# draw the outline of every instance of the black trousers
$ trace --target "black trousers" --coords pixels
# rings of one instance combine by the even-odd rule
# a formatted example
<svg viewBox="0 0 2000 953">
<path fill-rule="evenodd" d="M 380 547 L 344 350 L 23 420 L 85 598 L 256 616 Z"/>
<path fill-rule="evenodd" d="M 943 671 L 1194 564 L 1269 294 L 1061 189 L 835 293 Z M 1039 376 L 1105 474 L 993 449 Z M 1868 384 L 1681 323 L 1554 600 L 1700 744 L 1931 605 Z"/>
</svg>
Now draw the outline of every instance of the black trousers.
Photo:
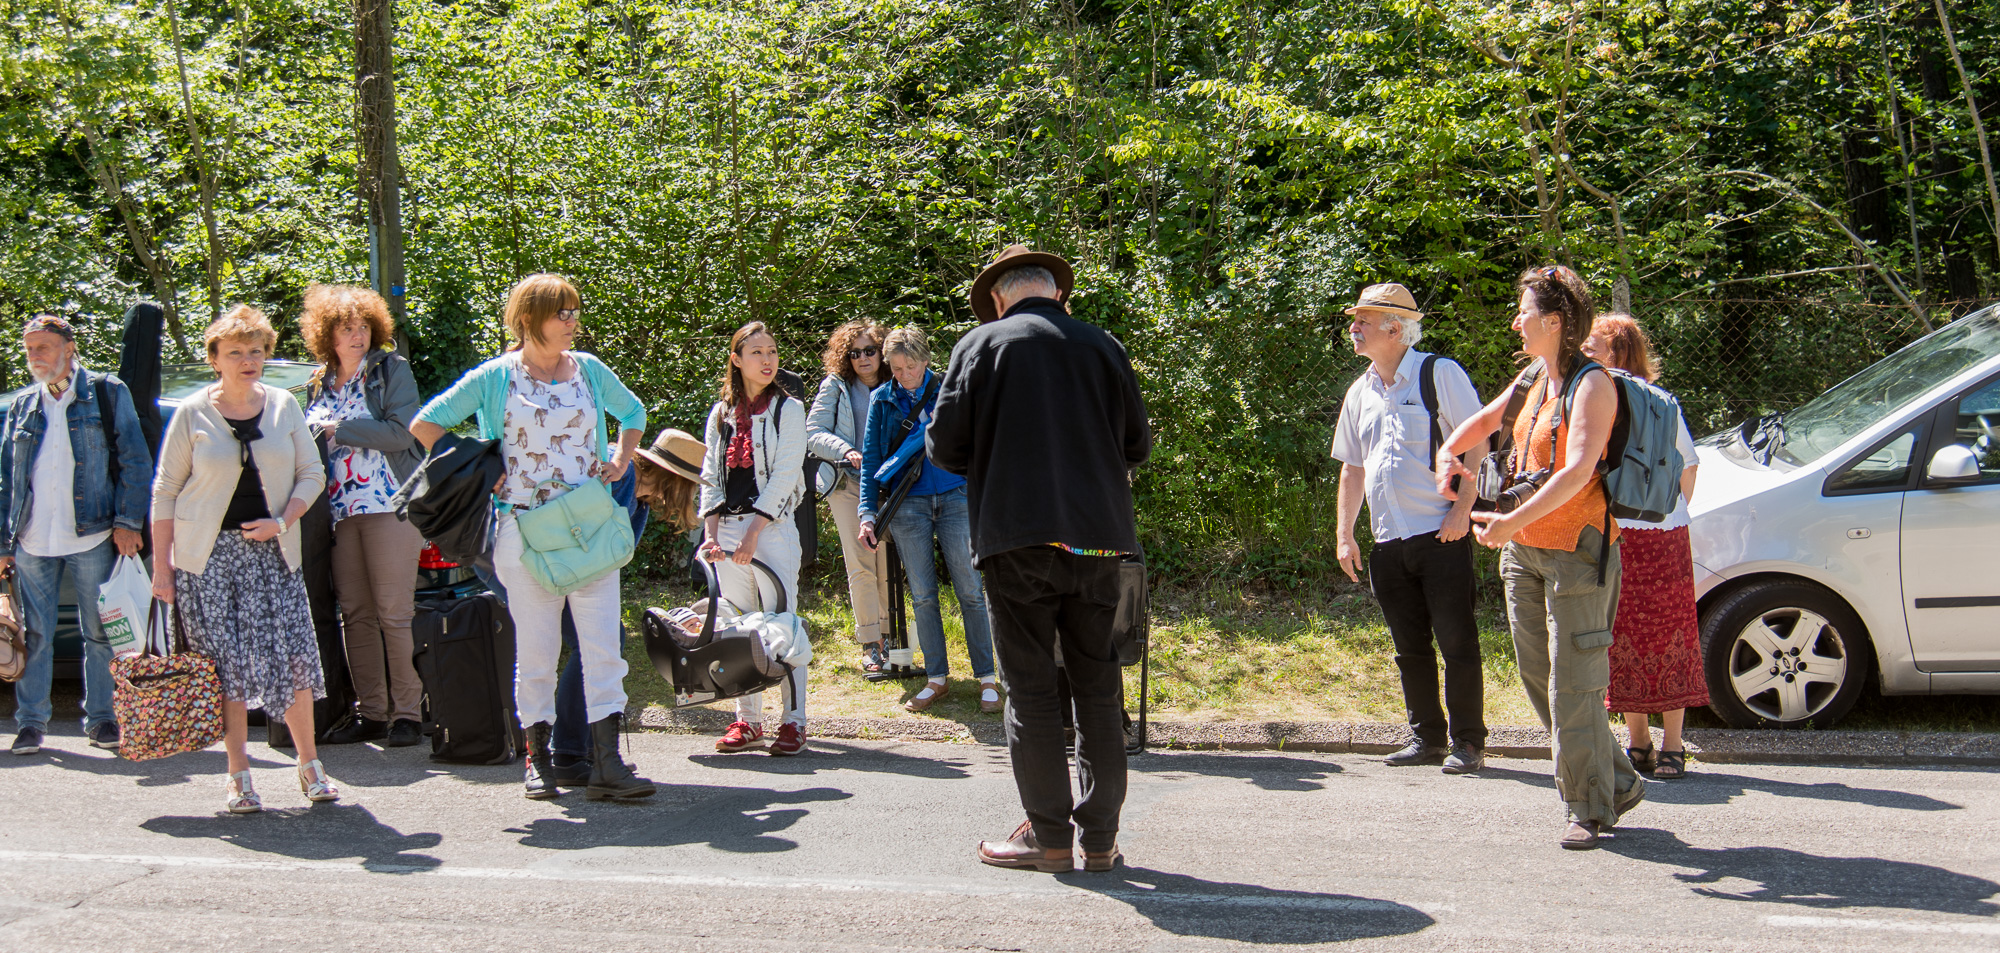
<svg viewBox="0 0 2000 953">
<path fill-rule="evenodd" d="M 1383 611 L 1395 648 L 1409 722 L 1419 740 L 1428 746 L 1445 746 L 1449 740 L 1483 749 L 1487 735 L 1483 712 L 1483 671 L 1478 629 L 1473 607 L 1475 584 L 1472 534 L 1450 543 L 1441 543 L 1433 533 L 1375 544 L 1369 558 L 1370 586 Z M 1444 658 L 1445 707 L 1440 709 L 1436 655 Z"/>
<path fill-rule="evenodd" d="M 1085 851 L 1105 851 L 1114 846 L 1127 785 L 1125 743 L 1122 726 L 1122 678 L 1112 632 L 1118 598 L 1119 558 L 1080 556 L 1049 546 L 1030 546 L 985 557 L 981 560 L 999 670 L 1007 684 L 1006 731 L 1018 793 L 1039 844 L 1048 849 L 1064 849 L 1079 841 Z M 1080 798 L 1073 803 L 1055 658 L 1059 649 L 1073 696 Z"/>
</svg>

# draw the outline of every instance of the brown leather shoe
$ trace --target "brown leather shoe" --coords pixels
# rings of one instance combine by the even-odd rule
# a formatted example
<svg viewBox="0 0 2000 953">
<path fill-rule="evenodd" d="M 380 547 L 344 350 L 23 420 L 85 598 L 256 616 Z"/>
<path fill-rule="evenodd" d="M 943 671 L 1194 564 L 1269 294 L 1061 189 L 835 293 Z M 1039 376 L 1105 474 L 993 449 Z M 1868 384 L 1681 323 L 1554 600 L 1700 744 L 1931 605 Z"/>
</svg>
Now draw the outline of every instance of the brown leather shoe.
<svg viewBox="0 0 2000 953">
<path fill-rule="evenodd" d="M 1586 850 L 1595 849 L 1600 846 L 1600 825 L 1594 821 L 1572 821 L 1558 843 L 1562 848 L 1570 850 Z"/>
<path fill-rule="evenodd" d="M 981 841 L 978 848 L 978 855 L 981 862 L 992 866 L 1017 869 L 1032 869 L 1042 872 L 1061 872 L 1075 869 L 1071 849 L 1044 849 L 1037 842 L 1030 822 L 1024 821 L 1006 841 Z"/>
<path fill-rule="evenodd" d="M 921 698 L 921 689 L 918 697 L 914 697 L 905 703 L 904 707 L 911 712 L 924 712 L 945 698 L 948 694 L 948 684 L 943 684 L 932 682 L 926 682 L 926 688 L 934 692 L 929 698 Z"/>
<path fill-rule="evenodd" d="M 1088 872 L 1105 872 L 1114 869 L 1122 859 L 1122 854 L 1115 844 L 1109 850 L 1101 852 L 1085 851 L 1083 869 Z"/>
</svg>

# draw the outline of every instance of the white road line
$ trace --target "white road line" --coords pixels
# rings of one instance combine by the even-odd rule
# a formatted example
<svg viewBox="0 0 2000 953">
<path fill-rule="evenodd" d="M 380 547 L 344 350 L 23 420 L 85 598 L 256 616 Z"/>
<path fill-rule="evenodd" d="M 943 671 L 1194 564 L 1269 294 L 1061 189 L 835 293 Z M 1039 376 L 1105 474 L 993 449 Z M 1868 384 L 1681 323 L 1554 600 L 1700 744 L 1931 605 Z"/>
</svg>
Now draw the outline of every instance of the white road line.
<svg viewBox="0 0 2000 953">
<path fill-rule="evenodd" d="M 1396 913 L 1413 909 L 1429 915 L 1454 912 L 1454 905 L 1438 903 L 1402 903 L 1376 899 L 1296 893 L 1216 894 L 1130 888 L 1092 890 L 1043 879 L 1049 889 L 1027 891 L 964 883 L 939 888 L 934 880 L 923 884 L 893 881 L 846 880 L 842 881 L 640 873 L 610 873 L 570 867 L 526 868 L 494 868 L 297 860 L 257 860 L 216 857 L 0 850 L 0 860 L 35 861 L 267 872 L 369 873 L 466 879 L 550 881 L 687 887 L 752 888 L 788 887 L 833 892 L 890 892 L 902 895 L 960 897 L 1045 898 L 1058 895 L 1088 897 L 1096 894 L 1121 901 L 1229 908 L 1318 911 L 1328 913 Z"/>
<path fill-rule="evenodd" d="M 1964 923 L 1950 923 L 1802 916 L 1770 916 L 1765 918 L 1765 924 L 1775 927 L 1796 927 L 1820 929 L 1992 936 L 2000 936 L 2000 924 Z"/>
</svg>

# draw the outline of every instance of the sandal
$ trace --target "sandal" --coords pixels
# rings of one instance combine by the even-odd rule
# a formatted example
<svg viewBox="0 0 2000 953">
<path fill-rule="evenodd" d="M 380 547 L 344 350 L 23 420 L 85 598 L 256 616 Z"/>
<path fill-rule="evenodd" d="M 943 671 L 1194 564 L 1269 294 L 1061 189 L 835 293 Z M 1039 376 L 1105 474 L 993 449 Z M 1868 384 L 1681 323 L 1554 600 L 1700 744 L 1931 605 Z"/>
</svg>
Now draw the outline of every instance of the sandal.
<svg viewBox="0 0 2000 953">
<path fill-rule="evenodd" d="M 921 712 L 925 711 L 946 697 L 948 693 L 947 683 L 930 681 L 915 696 L 905 703 L 906 710 L 913 712 Z"/>
<path fill-rule="evenodd" d="M 1659 780 L 1676 780 L 1686 777 L 1686 750 L 1672 751 L 1661 750 L 1658 756 L 1658 764 L 1654 771 L 1655 778 Z"/>
<path fill-rule="evenodd" d="M 1644 748 L 1635 748 L 1629 747 L 1625 749 L 1626 753 L 1634 768 L 1642 775 L 1649 778 L 1653 777 L 1655 770 L 1655 751 L 1651 746 Z"/>
<path fill-rule="evenodd" d="M 297 766 L 298 777 L 302 791 L 310 802 L 326 802 L 339 800 L 340 793 L 319 759 L 313 759 Z"/>
<path fill-rule="evenodd" d="M 227 775 L 225 808 L 229 813 L 238 814 L 256 813 L 262 810 L 261 799 L 252 786 L 251 773 L 247 770 Z"/>
<path fill-rule="evenodd" d="M 878 640 L 873 642 L 863 643 L 861 669 L 865 675 L 880 674 L 886 662 L 882 642 Z"/>
</svg>

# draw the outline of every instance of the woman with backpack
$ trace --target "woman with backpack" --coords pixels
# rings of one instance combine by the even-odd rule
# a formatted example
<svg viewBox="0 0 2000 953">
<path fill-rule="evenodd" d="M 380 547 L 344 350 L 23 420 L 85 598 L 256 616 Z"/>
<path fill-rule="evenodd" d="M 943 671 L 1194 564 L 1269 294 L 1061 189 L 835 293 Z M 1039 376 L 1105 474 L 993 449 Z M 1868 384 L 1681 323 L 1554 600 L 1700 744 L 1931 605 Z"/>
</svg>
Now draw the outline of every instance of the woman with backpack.
<svg viewBox="0 0 2000 953">
<path fill-rule="evenodd" d="M 568 609 L 577 634 L 592 755 L 585 796 L 593 800 L 651 797 L 656 788 L 621 758 L 619 743 L 627 699 L 623 684 L 628 668 L 620 650 L 620 572 L 615 568 L 563 593 L 538 576 L 521 526 L 537 509 L 584 489 L 609 501 L 609 493 L 588 485 L 617 483 L 630 467 L 645 425 L 645 406 L 595 355 L 568 349 L 578 331 L 582 308 L 576 287 L 560 275 L 536 274 L 521 280 L 510 293 L 502 317 L 513 342 L 505 353 L 474 368 L 421 409 L 409 430 L 427 448 L 464 419 L 476 416 L 481 440 L 500 440 L 506 468 L 494 489 L 500 511 L 493 548 L 494 571 L 505 589 L 516 640 L 516 702 L 529 753 L 523 796 L 547 800 L 559 795 L 552 749 L 564 609 Z M 615 443 L 604 424 L 607 413 L 619 422 Z M 628 520 L 627 511 L 614 505 L 611 519 Z"/>
<path fill-rule="evenodd" d="M 1625 752 L 1640 773 L 1666 781 L 1686 776 L 1683 730 L 1685 709 L 1708 704 L 1697 615 L 1690 544 L 1688 503 L 1696 480 L 1696 450 L 1684 418 L 1678 422 L 1677 446 L 1684 462 L 1679 501 L 1663 523 L 1620 519 L 1622 582 L 1610 655 L 1610 680 L 1606 701 L 1611 711 L 1622 712 L 1631 740 Z M 1628 314 L 1610 313 L 1598 317 L 1581 351 L 1592 360 L 1650 382 L 1657 380 L 1660 367 L 1647 335 Z M 1661 715 L 1663 739 L 1656 755 L 1647 715 Z"/>
<path fill-rule="evenodd" d="M 1587 285 L 1567 266 L 1529 268 L 1516 282 L 1520 297 L 1513 327 L 1534 364 L 1484 409 L 1460 425 L 1437 453 L 1436 472 L 1440 494 L 1455 501 L 1454 475 L 1468 492 L 1478 481 L 1457 458 L 1509 425 L 1515 448 L 1508 471 L 1515 488 L 1498 501 L 1507 511 L 1474 509 L 1475 535 L 1483 545 L 1503 549 L 1500 566 L 1520 675 L 1530 699 L 1551 735 L 1557 788 L 1572 817 L 1559 845 L 1572 851 L 1597 848 L 1601 834 L 1644 798 L 1644 783 L 1612 735 L 1604 709 L 1614 619 L 1620 586 L 1619 527 L 1610 519 L 1609 502 L 1597 464 L 1603 459 L 1620 404 L 1615 382 L 1599 368 L 1588 368 L 1580 347 L 1591 332 L 1595 311 Z M 1510 405 L 1522 413 L 1510 420 Z"/>
<path fill-rule="evenodd" d="M 797 603 L 801 547 L 793 512 L 806 498 L 803 470 L 808 436 L 804 404 L 776 386 L 779 360 L 776 339 L 762 322 L 750 322 L 732 334 L 718 399 L 707 416 L 699 502 L 705 535 L 698 554 L 716 567 L 723 600 L 739 611 L 748 612 L 772 605 L 777 595 L 752 564 L 753 559 L 769 568 L 791 603 Z M 797 755 L 806 749 L 807 668 L 799 666 L 785 685 L 783 722 L 768 752 L 780 756 Z M 763 741 L 763 696 L 760 691 L 737 699 L 737 718 L 716 743 L 717 751 L 737 753 Z"/>
<path fill-rule="evenodd" d="M 973 674 L 980 681 L 980 710 L 991 713 L 1001 709 L 983 582 L 973 566 L 966 480 L 936 467 L 924 455 L 924 427 L 937 399 L 939 376 L 929 368 L 933 356 L 924 333 L 915 327 L 901 327 L 887 334 L 883 356 L 891 375 L 872 395 L 863 442 L 859 542 L 871 552 L 878 548 L 877 529 L 880 512 L 901 477 L 914 479 L 887 528 L 897 546 L 910 587 L 918 636 L 924 656 L 928 684 L 904 705 L 908 711 L 923 712 L 944 698 L 948 691 L 949 663 L 938 600 L 939 590 L 934 554 L 941 551 L 957 595 Z M 883 475 L 884 462 L 896 463 L 894 474 Z"/>
<path fill-rule="evenodd" d="M 855 625 L 853 638 L 863 646 L 863 674 L 880 673 L 885 662 L 883 647 L 883 613 L 889 601 L 886 550 L 868 550 L 859 543 L 858 510 L 863 458 L 861 448 L 871 394 L 886 376 L 881 353 L 885 335 L 881 327 L 866 319 L 846 322 L 834 331 L 821 358 L 826 374 L 813 403 L 806 425 L 809 454 L 840 467 L 841 482 L 826 498 L 839 531 Z"/>
</svg>

